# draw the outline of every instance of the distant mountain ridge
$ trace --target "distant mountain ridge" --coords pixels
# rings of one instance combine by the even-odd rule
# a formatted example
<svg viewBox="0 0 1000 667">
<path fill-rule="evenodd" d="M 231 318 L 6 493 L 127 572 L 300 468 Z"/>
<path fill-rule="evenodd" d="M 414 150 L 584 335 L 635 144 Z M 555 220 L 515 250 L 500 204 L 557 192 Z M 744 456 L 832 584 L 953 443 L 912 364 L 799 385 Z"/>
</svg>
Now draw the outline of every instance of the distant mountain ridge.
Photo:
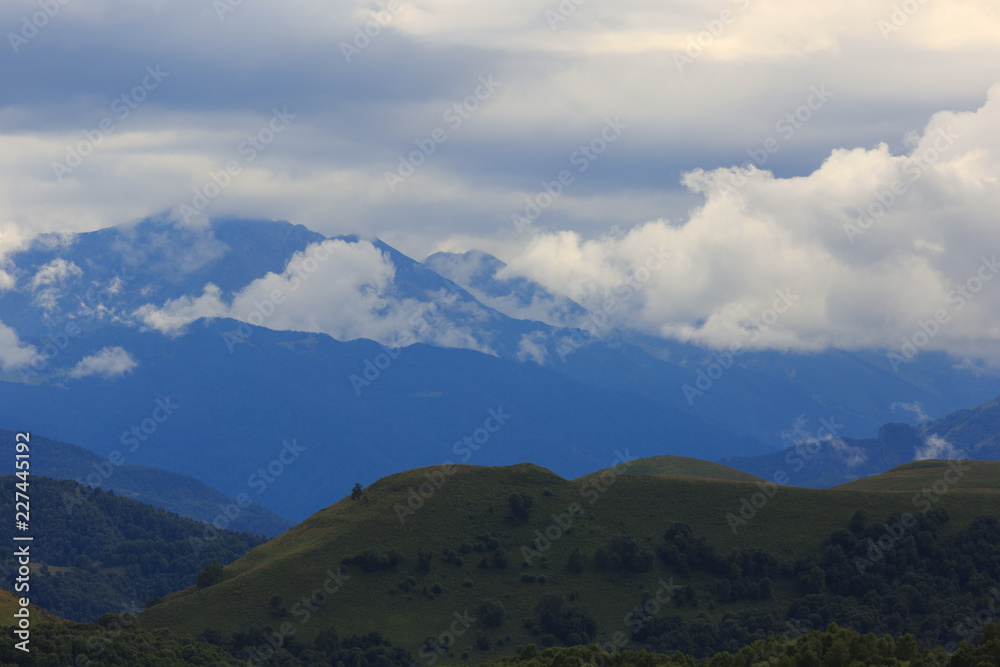
<svg viewBox="0 0 1000 667">
<path fill-rule="evenodd" d="M 558 328 L 589 329 L 593 327 L 593 314 L 581 305 L 566 296 L 552 292 L 536 282 L 517 276 L 502 278 L 498 275 L 508 266 L 497 258 L 480 251 L 469 251 L 461 254 L 440 252 L 431 255 L 424 260 L 424 264 L 468 291 L 479 301 L 512 318 L 541 321 Z"/>
<path fill-rule="evenodd" d="M 305 448 L 300 483 L 294 490 L 288 477 L 275 476 L 253 500 L 292 519 L 302 519 L 356 482 L 369 483 L 397 469 L 461 460 L 454 445 L 481 427 L 488 410 L 502 407 L 516 416 L 474 454 L 473 462 L 500 466 L 530 459 L 570 477 L 607 466 L 626 442 L 635 456 L 680 455 L 708 459 L 765 454 L 815 432 L 823 419 L 839 423 L 838 438 L 863 438 L 885 423 L 907 418 L 893 407 L 906 403 L 937 417 L 1000 394 L 1000 379 L 959 369 L 945 354 L 922 354 L 895 374 L 881 351 L 812 353 L 749 352 L 693 397 L 684 392 L 714 364 L 713 350 L 614 328 L 598 333 L 564 325 L 590 317 L 585 307 L 527 279 L 507 275 L 503 262 L 484 253 L 437 254 L 420 263 L 380 241 L 348 236 L 330 238 L 287 222 L 220 220 L 196 229 L 160 218 L 74 236 L 46 236 L 8 258 L 16 285 L 0 294 L 0 320 L 46 355 L 36 367 L 0 373 L 0 424 L 76 443 L 104 456 L 122 447 L 121 437 L 139 428 L 151 430 L 125 464 L 156 467 L 194 477 L 230 496 L 241 494 L 292 441 Z M 293 308 L 291 275 L 305 264 L 302 252 L 319 244 L 333 254 L 295 297 L 306 301 Z M 261 306 L 274 317 L 249 317 L 237 298 L 251 304 L 266 297 L 274 284 L 283 303 Z M 321 331 L 357 315 L 356 305 L 367 318 L 339 340 Z M 151 312 L 181 313 L 183 326 L 160 333 Z M 154 419 L 156 402 L 169 398 L 182 407 L 162 423 Z M 369 272 L 361 283 L 350 279 L 356 267 Z"/>
<path fill-rule="evenodd" d="M 290 528 L 295 523 L 253 502 L 238 503 L 235 499 L 215 490 L 195 478 L 152 467 L 122 464 L 117 465 L 87 449 L 68 443 L 51 440 L 37 433 L 31 433 L 32 473 L 56 479 L 68 479 L 174 512 L 180 516 L 211 523 L 221 516 L 226 517 L 228 529 L 273 537 Z M 14 432 L 0 428 L 0 442 L 14 442 Z M 82 491 L 73 497 L 81 499 L 88 497 L 92 491 Z M 239 509 L 239 514 L 234 517 L 232 508 L 235 504 Z"/>
<path fill-rule="evenodd" d="M 1000 461 L 1000 397 L 975 407 L 960 410 L 917 427 L 902 423 L 885 424 L 874 438 L 861 439 L 845 438 L 812 439 L 781 451 L 752 457 L 725 457 L 718 462 L 770 480 L 777 471 L 786 471 L 793 485 L 820 488 L 835 486 L 888 471 L 916 460 L 929 459 L 972 459 L 982 461 Z"/>
</svg>

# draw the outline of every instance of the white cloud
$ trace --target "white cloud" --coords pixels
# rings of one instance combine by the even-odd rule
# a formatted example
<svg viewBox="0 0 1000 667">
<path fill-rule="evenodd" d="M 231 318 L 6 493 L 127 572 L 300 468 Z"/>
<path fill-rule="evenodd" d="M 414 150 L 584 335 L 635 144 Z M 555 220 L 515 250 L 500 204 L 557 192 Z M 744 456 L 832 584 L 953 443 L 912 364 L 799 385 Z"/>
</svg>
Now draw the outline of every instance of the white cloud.
<svg viewBox="0 0 1000 667">
<path fill-rule="evenodd" d="M 139 363 L 122 347 L 116 346 L 114 347 L 106 347 L 95 354 L 84 357 L 69 373 L 70 377 L 77 378 L 92 376 L 98 376 L 109 379 L 120 376 L 132 371 Z"/>
<path fill-rule="evenodd" d="M 828 446 L 833 449 L 834 453 L 850 468 L 867 462 L 867 455 L 863 448 L 849 445 L 842 439 L 830 434 L 817 438 L 816 433 L 811 432 L 807 427 L 807 421 L 804 416 L 799 416 L 789 429 L 780 433 L 780 437 L 792 446 L 797 446 L 803 443 L 817 444 L 821 447 Z"/>
<path fill-rule="evenodd" d="M 40 287 L 54 285 L 62 282 L 71 277 L 77 277 L 83 274 L 82 270 L 72 262 L 68 262 L 64 259 L 58 258 L 40 268 L 31 280 L 31 289 L 36 290 Z"/>
<path fill-rule="evenodd" d="M 898 344 L 973 267 L 972 255 L 998 240 L 984 228 L 997 205 L 996 119 L 981 111 L 977 128 L 967 114 L 953 115 L 968 133 L 880 222 L 851 248 L 843 247 L 843 219 L 905 172 L 910 157 L 892 153 L 904 145 L 918 155 L 935 141 L 933 131 L 910 133 L 939 108 L 972 109 L 996 77 L 1000 22 L 996 5 L 979 0 L 927 3 L 890 34 L 882 35 L 877 22 L 891 19 L 899 0 L 813 5 L 787 0 L 631 0 L 582 3 L 553 30 L 547 14 L 561 11 L 557 0 L 479 4 L 449 0 L 411 0 L 350 64 L 340 49 L 373 14 L 370 2 L 300 2 L 292 13 L 278 3 L 243 3 L 222 18 L 204 0 L 68 3 L 11 68 L 10 96 L 0 112 L 0 255 L 41 231 L 88 231 L 174 209 L 237 158 L 242 172 L 208 205 L 207 215 L 290 219 L 326 234 L 358 232 L 382 238 L 415 257 L 456 238 L 505 258 L 566 259 L 566 268 L 536 267 L 552 286 L 597 308 L 613 297 L 627 320 L 649 332 L 718 345 L 743 337 L 746 325 L 768 309 L 775 290 L 800 285 L 800 302 L 754 344 L 800 349 Z M 569 164 L 568 157 L 618 114 L 630 125 L 625 134 L 539 217 L 534 226 L 546 233 L 528 244 L 512 232 L 509 218 Z M 836 96 L 762 165 L 780 176 L 755 171 L 739 193 L 728 197 L 718 190 L 747 153 L 778 133 L 774 122 L 803 103 L 811 86 L 827 84 Z M 999 335 L 992 298 L 985 291 L 933 339 L 931 347 L 990 355 Z M 388 192 L 383 175 L 437 126 L 448 129 L 448 139 L 396 192 Z M 243 162 L 236 146 L 266 124 L 273 104 L 288 105 L 295 123 L 252 162 Z M 626 300 L 623 282 L 642 260 L 648 244 L 678 245 L 676 260 Z M 111 102 L 143 80 L 145 66 L 159 64 L 172 75 L 126 118 L 109 115 Z M 443 122 L 441 113 L 473 92 L 478 76 L 491 74 L 504 85 L 456 130 Z M 69 175 L 58 181 L 51 163 L 64 160 L 107 117 L 116 125 Z M 211 292 L 167 308 L 158 327 L 196 314 L 228 311 Z M 725 8 L 736 16 L 681 73 L 673 60 L 715 22 Z M 16 29 L 31 2 L 0 3 L 0 20 Z M 626 228 L 653 219 L 622 239 L 591 241 L 614 223 Z M 295 322 L 350 334 L 350 329 L 302 313 Z M 23 278 L 0 265 L 0 291 Z M 253 73 L 264 69 L 277 75 L 265 86 Z M 549 318 L 542 303 L 523 315 Z M 53 304 L 59 292 L 49 290 L 41 303 Z M 689 215 L 702 192 L 708 201 Z M 688 171 L 682 190 L 675 176 Z"/>
<path fill-rule="evenodd" d="M 270 273 L 246 286 L 226 304 L 217 286 L 209 284 L 199 298 L 184 297 L 169 301 L 160 308 L 148 303 L 137 310 L 135 316 L 147 326 L 170 336 L 180 335 L 191 322 L 201 318 L 227 317 L 270 329 L 321 332 L 343 341 L 365 338 L 392 345 L 426 342 L 445 347 L 469 348 L 491 353 L 489 347 L 478 341 L 471 327 L 451 326 L 446 318 L 436 319 L 434 303 L 399 296 L 394 289 L 395 267 L 389 257 L 367 240 L 351 243 L 340 240 L 325 240 L 295 254 L 281 274 Z M 449 307 L 449 314 L 460 314 L 463 306 L 458 302 Z"/>
<path fill-rule="evenodd" d="M 198 297 L 183 296 L 166 302 L 163 306 L 158 308 L 152 304 L 145 304 L 133 314 L 147 326 L 171 337 L 183 334 L 189 324 L 201 318 L 229 317 L 229 307 L 221 300 L 221 291 L 216 285 L 209 283 L 204 288 L 203 294 Z"/>
<path fill-rule="evenodd" d="M 964 451 L 955 448 L 952 444 L 942 437 L 935 435 L 929 435 L 925 440 L 924 446 L 915 448 L 915 460 L 941 459 L 952 460 L 958 460 L 968 458 Z"/>
<path fill-rule="evenodd" d="M 57 258 L 40 268 L 33 277 L 30 284 L 34 294 L 34 303 L 46 310 L 51 310 L 55 308 L 61 294 L 60 285 L 69 279 L 83 276 L 83 271 L 72 262 L 68 262 L 61 258 Z"/>
<path fill-rule="evenodd" d="M 0 369 L 6 371 L 31 364 L 39 357 L 36 347 L 22 343 L 14 330 L 0 321 Z"/>
<path fill-rule="evenodd" d="M 911 412 L 915 415 L 918 423 L 926 422 L 931 420 L 931 418 L 923 409 L 923 405 L 918 401 L 914 401 L 913 403 L 895 402 L 892 404 L 891 408 L 894 412 L 897 408 Z"/>
<path fill-rule="evenodd" d="M 968 113 L 939 112 L 928 123 L 917 146 L 907 155 L 892 155 L 885 144 L 871 149 L 835 150 L 818 170 L 804 177 L 778 178 L 763 170 L 722 169 L 692 172 L 683 177 L 687 187 L 704 195 L 706 202 L 679 225 L 662 219 L 634 228 L 626 236 L 586 240 L 575 232 L 543 233 L 534 237 L 522 253 L 508 261 L 507 273 L 531 277 L 592 309 L 609 300 L 619 302 L 631 325 L 648 332 L 718 347 L 738 342 L 750 347 L 810 350 L 833 346 L 850 349 L 874 347 L 896 348 L 942 309 L 947 318 L 923 348 L 1000 355 L 1000 330 L 995 319 L 1000 307 L 1000 276 L 992 263 L 1000 254 L 1000 229 L 995 222 L 1000 203 L 1000 85 L 996 85 L 982 108 Z M 896 200 L 859 235 L 845 231 L 858 224 L 859 210 L 868 208 L 887 192 Z M 775 307 L 778 290 L 792 294 L 794 302 L 753 340 L 746 331 Z M 659 248 L 671 254 L 664 266 L 643 273 L 652 251 Z M 960 302 L 954 290 L 968 283 L 977 290 Z M 894 184 L 902 194 L 891 195 Z"/>
<path fill-rule="evenodd" d="M 545 334 L 538 331 L 527 334 L 523 334 L 519 343 L 519 347 L 517 357 L 519 361 L 531 360 L 540 365 L 544 365 L 546 357 L 545 338 Z"/>
</svg>

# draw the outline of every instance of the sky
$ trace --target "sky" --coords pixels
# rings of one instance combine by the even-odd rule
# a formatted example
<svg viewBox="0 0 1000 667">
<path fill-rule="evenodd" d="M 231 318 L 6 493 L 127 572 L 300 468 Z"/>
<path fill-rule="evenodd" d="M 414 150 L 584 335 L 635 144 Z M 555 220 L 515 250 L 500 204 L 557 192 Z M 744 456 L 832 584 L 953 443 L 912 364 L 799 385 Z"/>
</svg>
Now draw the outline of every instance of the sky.
<svg viewBox="0 0 1000 667">
<path fill-rule="evenodd" d="M 259 0 L 5 0 L 0 9 L 0 258 L 41 232 L 85 232 L 166 212 L 193 226 L 214 215 L 282 219 L 322 232 L 378 237 L 419 261 L 435 251 L 484 250 L 508 262 L 510 275 L 528 276 L 597 310 L 604 306 L 625 280 L 640 277 L 653 250 L 670 258 L 650 273 L 629 312 L 629 324 L 649 333 L 721 347 L 745 336 L 747 324 L 781 302 L 790 304 L 759 341 L 776 349 L 899 347 L 925 331 L 923 347 L 1000 359 L 1000 285 L 993 253 L 1000 253 L 1000 4 L 987 1 L 881 0 L 805 3 L 788 0 L 469 2 L 450 0 L 266 3 Z M 365 269 L 380 277 L 382 257 Z"/>
</svg>

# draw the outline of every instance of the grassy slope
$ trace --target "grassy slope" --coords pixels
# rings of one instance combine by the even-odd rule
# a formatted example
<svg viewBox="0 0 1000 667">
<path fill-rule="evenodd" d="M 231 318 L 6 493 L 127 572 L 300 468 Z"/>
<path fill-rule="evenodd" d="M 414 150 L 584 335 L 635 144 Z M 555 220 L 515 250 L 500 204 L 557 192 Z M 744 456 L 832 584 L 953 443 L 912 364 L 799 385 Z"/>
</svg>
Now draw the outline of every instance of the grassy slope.
<svg viewBox="0 0 1000 667">
<path fill-rule="evenodd" d="M 577 602 L 596 618 L 602 637 L 626 628 L 623 619 L 645 590 L 655 590 L 661 577 L 705 591 L 711 581 L 697 574 L 689 582 L 672 573 L 657 560 L 653 571 L 629 577 L 598 571 L 591 564 L 579 575 L 562 570 L 570 552 L 578 545 L 588 556 L 615 535 L 628 534 L 656 548 L 665 529 L 677 520 L 688 524 L 720 550 L 757 546 L 785 559 L 815 548 L 835 529 L 847 526 L 855 509 L 863 509 L 874 523 L 897 511 L 913 511 L 910 494 L 783 487 L 736 536 L 724 520 L 728 512 L 739 512 L 740 499 L 759 491 L 756 483 L 621 475 L 593 505 L 580 495 L 589 482 L 567 481 L 537 466 L 526 464 L 502 468 L 463 466 L 402 526 L 392 507 L 406 501 L 407 491 L 426 481 L 426 468 L 386 477 L 366 490 L 370 502 L 340 501 L 225 568 L 228 580 L 204 590 L 187 589 L 143 613 L 142 624 L 196 635 L 208 625 L 229 634 L 256 622 L 278 627 L 282 621 L 269 617 L 269 599 L 279 594 L 287 608 L 322 585 L 328 568 L 336 568 L 342 557 L 371 548 L 386 552 L 393 547 L 403 552 L 406 560 L 392 571 L 367 574 L 352 566 L 349 580 L 306 624 L 290 615 L 298 640 L 311 641 L 319 631 L 333 623 L 341 636 L 377 630 L 415 653 L 425 638 L 447 631 L 453 612 L 475 611 L 483 598 L 500 597 L 508 618 L 499 630 L 476 627 L 456 642 L 456 657 L 484 630 L 491 641 L 510 633 L 514 645 L 538 641 L 524 630 L 520 622 L 535 615 L 534 608 L 543 593 L 581 591 Z M 463 567 L 443 563 L 437 555 L 428 574 L 417 570 L 417 548 L 439 552 L 490 531 L 498 534 L 511 563 L 506 570 L 477 568 L 481 553 L 465 554 Z M 585 515 L 573 521 L 574 528 L 548 550 L 549 568 L 521 568 L 520 545 L 533 541 L 535 532 L 551 524 L 550 514 L 564 511 L 571 502 L 581 503 Z M 940 501 L 952 516 L 952 524 L 960 528 L 977 515 L 997 512 L 1000 494 L 955 489 Z M 708 611 L 708 606 L 677 608 L 676 613 L 689 617 L 705 611 L 717 619 L 723 612 L 768 607 L 783 613 L 793 592 L 777 586 L 775 600 L 736 602 Z M 524 491 L 535 497 L 535 507 L 527 524 L 514 525 L 506 500 L 512 493 Z M 432 600 L 420 594 L 420 587 L 440 581 L 446 592 Z M 410 575 L 419 582 L 411 594 L 388 592 Z M 521 583 L 525 571 L 548 577 L 546 585 Z M 504 654 L 508 647 L 475 657 Z M 464 579 L 472 580 L 472 588 L 461 586 Z"/>
<path fill-rule="evenodd" d="M 898 466 L 884 473 L 856 480 L 834 487 L 838 489 L 864 491 L 919 491 L 923 489 L 932 488 L 935 483 L 945 479 L 944 476 L 955 463 L 942 460 L 924 460 Z M 961 477 L 955 487 L 966 489 L 1000 490 L 1000 461 L 970 461 L 961 463 Z M 957 469 L 947 477 L 953 479 L 959 470 Z"/>
<path fill-rule="evenodd" d="M 757 476 L 716 463 L 693 458 L 671 455 L 664 455 L 634 460 L 627 468 L 620 468 L 621 474 L 658 476 L 667 477 L 685 477 L 750 482 L 764 481 Z M 605 469 L 578 478 L 578 480 L 584 480 L 596 477 L 612 469 Z"/>
<path fill-rule="evenodd" d="M 20 609 L 19 597 L 21 596 L 0 588 L 0 620 L 0 625 L 7 626 L 16 625 L 13 614 Z M 66 622 L 62 618 L 48 611 L 35 606 L 33 604 L 29 606 L 30 619 L 32 624 L 40 622 Z"/>
</svg>

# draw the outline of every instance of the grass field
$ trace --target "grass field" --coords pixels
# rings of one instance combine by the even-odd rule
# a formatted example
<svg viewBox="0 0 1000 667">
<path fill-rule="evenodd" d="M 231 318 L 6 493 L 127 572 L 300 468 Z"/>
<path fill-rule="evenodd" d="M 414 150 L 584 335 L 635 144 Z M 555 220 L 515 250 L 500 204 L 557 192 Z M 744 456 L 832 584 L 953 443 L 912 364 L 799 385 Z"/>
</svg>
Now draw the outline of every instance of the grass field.
<svg viewBox="0 0 1000 667">
<path fill-rule="evenodd" d="M 741 500 L 765 493 L 757 484 L 696 478 L 608 474 L 587 480 L 568 481 L 536 465 L 523 464 L 498 468 L 455 466 L 448 476 L 441 467 L 422 468 L 384 478 L 365 490 L 366 500 L 343 499 L 225 568 L 225 580 L 209 588 L 180 591 L 140 615 L 146 627 L 168 627 L 194 636 L 209 626 L 228 635 L 256 624 L 290 628 L 298 640 L 311 641 L 322 629 L 334 624 L 341 637 L 377 630 L 415 653 L 424 640 L 449 630 L 456 613 L 475 613 L 483 599 L 500 598 L 508 618 L 500 628 L 474 627 L 456 642 L 454 658 L 470 648 L 479 632 L 494 640 L 510 635 L 510 644 L 475 654 L 476 659 L 503 654 L 512 646 L 538 641 L 522 627 L 521 620 L 534 616 L 539 597 L 548 592 L 576 593 L 575 603 L 593 615 L 603 635 L 624 628 L 624 617 L 646 591 L 656 590 L 661 579 L 694 586 L 701 598 L 710 584 L 706 575 L 684 580 L 657 560 L 651 572 L 626 576 L 589 567 L 575 575 L 563 568 L 575 546 L 589 556 L 615 536 L 630 535 L 654 550 L 666 529 L 675 522 L 685 522 L 721 552 L 748 547 L 764 548 L 782 560 L 819 548 L 832 531 L 846 527 L 855 511 L 862 508 L 874 523 L 894 512 L 915 511 L 910 494 L 849 488 L 823 490 L 773 486 L 773 495 L 735 535 L 725 516 L 740 512 Z M 392 570 L 367 573 L 351 564 L 341 587 L 311 610 L 301 603 L 322 588 L 343 558 L 368 549 L 400 551 L 405 559 Z M 952 528 L 960 528 L 977 515 L 998 512 L 1000 497 L 996 492 L 956 488 L 939 500 L 952 517 Z M 771 601 L 742 601 L 715 606 L 705 592 L 703 604 L 670 612 L 690 617 L 703 612 L 718 619 L 724 612 L 768 608 L 783 612 L 794 592 L 792 585 L 778 581 Z M 461 544 L 475 545 L 486 535 L 494 537 L 510 561 L 507 569 L 477 567 L 480 559 L 493 553 L 460 553 Z M 522 548 L 548 529 L 553 541 L 545 553 L 547 567 L 536 558 L 530 568 L 523 567 Z M 535 500 L 529 521 L 516 525 L 507 500 L 513 493 L 527 493 Z M 418 550 L 434 551 L 430 572 L 418 568 Z M 276 594 L 290 614 L 276 618 L 269 603 Z M 463 561 L 461 566 L 441 561 L 444 549 L 454 550 Z M 524 575 L 544 576 L 546 583 L 523 583 Z M 397 586 L 411 576 L 416 583 L 408 593 Z M 558 515 L 572 523 L 566 531 L 554 525 Z M 443 592 L 432 597 L 420 592 L 437 584 Z M 427 496 L 420 507 L 414 497 L 421 487 Z M 574 519 L 566 512 L 575 506 L 582 514 Z M 402 513 L 410 498 L 414 511 Z M 431 479 L 444 482 L 436 489 Z"/>
<path fill-rule="evenodd" d="M 915 492 L 933 488 L 936 483 L 940 490 L 942 482 L 961 490 L 989 490 L 1000 491 L 1000 461 L 967 461 L 925 460 L 913 462 L 898 466 L 882 474 L 856 480 L 839 485 L 834 489 L 849 490 L 888 491 L 910 491 Z"/>
<path fill-rule="evenodd" d="M 619 466 L 619 473 L 629 475 L 641 475 L 667 477 L 685 477 L 748 482 L 758 482 L 762 480 L 757 476 L 716 463 L 688 457 L 669 455 L 663 455 L 633 460 L 628 467 Z M 578 478 L 579 481 L 594 478 L 612 469 L 605 469 Z"/>
</svg>

